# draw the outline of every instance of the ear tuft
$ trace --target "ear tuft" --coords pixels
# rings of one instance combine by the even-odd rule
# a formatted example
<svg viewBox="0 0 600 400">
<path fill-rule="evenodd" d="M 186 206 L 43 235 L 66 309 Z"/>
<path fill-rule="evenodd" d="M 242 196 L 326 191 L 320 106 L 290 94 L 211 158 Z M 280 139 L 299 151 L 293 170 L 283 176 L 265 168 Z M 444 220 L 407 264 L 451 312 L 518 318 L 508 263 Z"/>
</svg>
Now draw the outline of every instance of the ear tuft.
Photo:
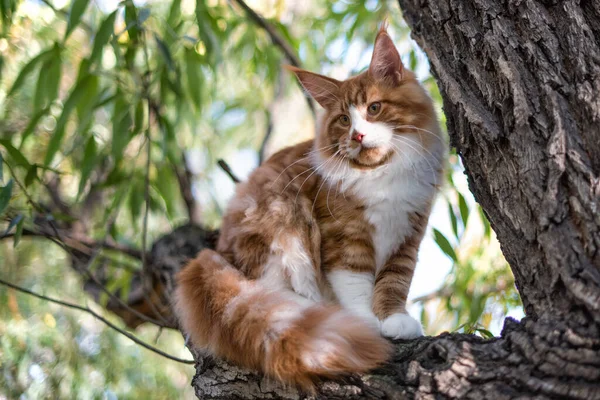
<svg viewBox="0 0 600 400">
<path fill-rule="evenodd" d="M 334 79 L 314 73 L 289 65 L 284 65 L 284 68 L 294 73 L 307 93 L 316 100 L 319 104 L 325 108 L 329 108 L 339 101 L 340 97 L 340 82 Z"/>
<path fill-rule="evenodd" d="M 375 79 L 385 81 L 394 84 L 398 84 L 402 78 L 402 74 L 403 66 L 398 52 L 391 38 L 387 32 L 388 23 L 384 21 L 381 26 L 376 38 L 371 63 L 369 67 L 369 72 Z"/>
</svg>

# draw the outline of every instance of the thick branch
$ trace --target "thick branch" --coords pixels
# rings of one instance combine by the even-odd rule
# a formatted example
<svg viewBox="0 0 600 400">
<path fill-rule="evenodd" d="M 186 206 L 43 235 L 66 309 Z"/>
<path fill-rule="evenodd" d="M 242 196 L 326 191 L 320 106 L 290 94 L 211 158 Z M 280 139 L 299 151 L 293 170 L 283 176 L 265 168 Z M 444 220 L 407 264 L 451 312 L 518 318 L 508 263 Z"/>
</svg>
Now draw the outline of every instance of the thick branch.
<svg viewBox="0 0 600 400">
<path fill-rule="evenodd" d="M 198 399 L 211 399 L 398 399 L 413 398 L 432 399 L 445 398 L 468 399 L 536 399 L 555 398 L 588 399 L 600 397 L 600 359 L 596 356 L 600 340 L 579 337 L 563 324 L 548 321 L 536 323 L 530 321 L 520 324 L 508 318 L 501 338 L 486 340 L 471 335 L 457 334 L 443 334 L 438 337 L 426 337 L 411 341 L 397 342 L 395 355 L 389 364 L 366 376 L 354 376 L 339 382 L 326 382 L 319 386 L 317 396 L 311 397 L 290 388 L 219 361 L 199 358 L 193 383 Z M 564 343 L 557 347 L 555 343 Z"/>
</svg>

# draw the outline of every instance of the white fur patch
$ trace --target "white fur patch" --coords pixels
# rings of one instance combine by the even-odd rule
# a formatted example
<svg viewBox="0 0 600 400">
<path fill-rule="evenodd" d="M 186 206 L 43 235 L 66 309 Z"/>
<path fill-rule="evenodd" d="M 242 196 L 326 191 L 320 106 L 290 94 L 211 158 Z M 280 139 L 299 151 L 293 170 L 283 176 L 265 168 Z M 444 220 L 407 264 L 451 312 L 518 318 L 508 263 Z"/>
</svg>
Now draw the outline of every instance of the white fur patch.
<svg viewBox="0 0 600 400">
<path fill-rule="evenodd" d="M 327 275 L 332 288 L 340 304 L 346 309 L 359 316 L 378 330 L 380 324 L 372 309 L 374 285 L 374 277 L 372 273 L 360 272 L 354 272 L 342 269 L 337 269 L 332 271 Z"/>
<path fill-rule="evenodd" d="M 382 335 L 394 339 L 412 339 L 418 337 L 423 336 L 423 330 L 420 322 L 409 315 L 404 313 L 397 313 L 391 315 L 382 322 L 381 329 Z"/>
<path fill-rule="evenodd" d="M 351 135 L 356 131 L 365 135 L 362 140 L 361 144 L 363 147 L 370 148 L 380 147 L 386 150 L 391 147 L 390 143 L 393 135 L 393 130 L 386 124 L 379 122 L 370 122 L 365 119 L 366 111 L 366 106 L 362 106 L 358 108 L 354 106 L 350 106 L 349 110 L 352 124 L 351 127 Z"/>
<path fill-rule="evenodd" d="M 298 237 L 281 232 L 278 237 L 286 238 L 282 241 L 277 239 L 271 244 L 271 253 L 263 270 L 263 281 L 268 282 L 269 286 L 281 288 L 286 288 L 290 285 L 295 292 L 313 301 L 317 302 L 321 301 L 322 296 L 318 286 L 315 268 L 301 241 Z"/>
</svg>

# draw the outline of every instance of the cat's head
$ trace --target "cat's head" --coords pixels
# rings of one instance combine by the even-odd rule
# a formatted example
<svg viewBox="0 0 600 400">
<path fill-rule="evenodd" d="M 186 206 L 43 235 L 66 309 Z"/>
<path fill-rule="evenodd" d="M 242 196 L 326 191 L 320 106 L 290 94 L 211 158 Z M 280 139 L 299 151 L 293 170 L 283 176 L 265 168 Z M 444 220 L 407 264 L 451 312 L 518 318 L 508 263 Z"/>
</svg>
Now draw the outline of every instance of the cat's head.
<svg viewBox="0 0 600 400">
<path fill-rule="evenodd" d="M 341 81 L 293 67 L 287 68 L 294 72 L 305 89 L 325 110 L 316 139 L 315 144 L 319 160 L 342 160 L 352 169 L 370 170 L 386 165 L 396 160 L 412 166 L 412 159 L 427 158 L 433 148 L 437 150 L 441 142 L 437 120 L 431 99 L 417 80 L 414 73 L 404 68 L 399 54 L 391 38 L 383 25 L 376 37 L 371 63 L 368 70 L 345 81 Z M 339 164 L 330 161 L 329 165 Z"/>
</svg>

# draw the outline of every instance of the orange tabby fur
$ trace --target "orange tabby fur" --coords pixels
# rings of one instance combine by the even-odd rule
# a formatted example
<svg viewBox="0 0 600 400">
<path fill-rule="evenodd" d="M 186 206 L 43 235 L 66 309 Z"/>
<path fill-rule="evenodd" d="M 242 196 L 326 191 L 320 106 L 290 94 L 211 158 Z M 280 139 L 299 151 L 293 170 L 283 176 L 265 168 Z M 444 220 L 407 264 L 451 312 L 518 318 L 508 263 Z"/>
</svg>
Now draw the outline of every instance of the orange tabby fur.
<svg viewBox="0 0 600 400">
<path fill-rule="evenodd" d="M 188 333 L 194 345 L 242 366 L 259 370 L 278 379 L 309 389 L 319 377 L 334 377 L 342 374 L 367 371 L 386 361 L 390 353 L 390 345 L 380 336 L 410 338 L 423 334 L 420 325 L 406 314 L 405 304 L 416 261 L 417 251 L 425 230 L 437 184 L 440 180 L 444 146 L 431 100 L 411 72 L 403 68 L 398 53 L 384 27 L 376 39 L 370 70 L 343 82 L 291 67 L 305 88 L 325 109 L 316 139 L 281 150 L 254 171 L 246 182 L 240 184 L 223 220 L 217 251 L 204 250 L 179 274 L 175 305 L 184 331 Z"/>
</svg>

